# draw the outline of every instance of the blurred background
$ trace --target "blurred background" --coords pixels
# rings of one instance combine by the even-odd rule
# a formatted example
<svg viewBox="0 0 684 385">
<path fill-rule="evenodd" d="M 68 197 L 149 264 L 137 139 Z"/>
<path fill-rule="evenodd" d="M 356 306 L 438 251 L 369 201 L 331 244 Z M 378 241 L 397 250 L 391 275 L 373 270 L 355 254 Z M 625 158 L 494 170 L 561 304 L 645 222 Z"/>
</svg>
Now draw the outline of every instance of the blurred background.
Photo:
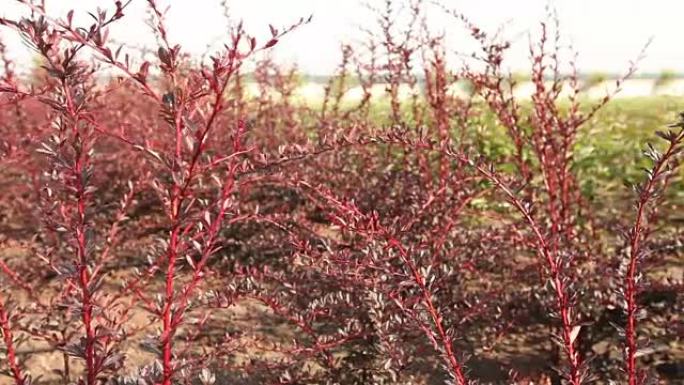
<svg viewBox="0 0 684 385">
<path fill-rule="evenodd" d="M 566 44 L 578 52 L 577 66 L 581 73 L 611 75 L 624 73 L 630 60 L 635 60 L 646 43 L 652 39 L 638 72 L 641 77 L 658 77 L 665 73 L 669 76 L 684 74 L 684 50 L 680 49 L 681 16 L 684 12 L 684 2 L 669 0 L 605 0 L 601 1 L 579 0 L 524 0 L 520 1 L 500 0 L 458 1 L 441 1 L 442 6 L 465 14 L 476 24 L 487 31 L 502 27 L 506 37 L 516 42 L 507 59 L 512 71 L 528 71 L 529 65 L 527 45 L 530 33 L 535 35 L 549 5 L 556 10 Z M 280 27 L 292 24 L 302 17 L 313 15 L 312 22 L 281 41 L 272 54 L 281 61 L 296 63 L 302 72 L 312 75 L 329 75 L 340 61 L 340 44 L 364 40 L 364 28 L 374 24 L 376 16 L 369 8 L 385 8 L 384 0 L 350 1 L 324 0 L 273 0 L 227 1 L 224 8 L 219 1 L 209 0 L 190 1 L 166 0 L 159 3 L 168 7 L 167 22 L 171 41 L 181 44 L 187 53 L 201 55 L 225 41 L 227 37 L 226 8 L 234 22 L 243 20 L 249 32 L 258 37 L 267 38 L 269 34 L 268 24 Z M 145 23 L 147 11 L 145 2 L 135 1 L 128 9 L 125 22 L 112 27 L 111 36 L 117 40 L 141 47 L 154 45 L 154 37 Z M 445 33 L 452 52 L 469 53 L 474 48 L 473 43 L 454 19 L 447 16 L 436 6 L 429 17 L 431 30 Z M 74 18 L 77 23 L 88 18 L 87 12 L 99 6 L 111 8 L 112 0 L 62 0 L 48 2 L 48 11 L 53 15 L 65 15 L 71 9 L 75 10 Z M 21 40 L 14 34 L 5 34 L 11 55 L 23 63 L 30 64 L 31 53 L 21 47 Z M 0 0 L 0 15 L 15 17 L 26 10 L 13 0 Z M 396 2 L 397 12 L 401 12 L 400 2 Z"/>
</svg>

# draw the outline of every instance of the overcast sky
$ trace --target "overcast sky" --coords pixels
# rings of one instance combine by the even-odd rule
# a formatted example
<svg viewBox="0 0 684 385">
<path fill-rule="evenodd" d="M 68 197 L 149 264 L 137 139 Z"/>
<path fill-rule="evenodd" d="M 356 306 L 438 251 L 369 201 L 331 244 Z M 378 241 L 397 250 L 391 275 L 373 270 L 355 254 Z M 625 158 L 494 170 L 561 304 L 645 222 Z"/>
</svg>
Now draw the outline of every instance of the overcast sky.
<svg viewBox="0 0 684 385">
<path fill-rule="evenodd" d="M 578 65 L 582 72 L 621 73 L 636 56 L 650 37 L 653 41 L 639 67 L 641 72 L 659 72 L 665 70 L 684 72 L 684 44 L 682 38 L 682 19 L 684 15 L 684 0 L 555 0 L 550 3 L 558 10 L 563 35 L 579 53 Z M 278 45 L 275 54 L 281 60 L 296 61 L 304 72 L 315 74 L 327 74 L 334 68 L 339 59 L 339 43 L 345 41 L 352 42 L 360 37 L 359 27 L 373 22 L 374 16 L 357 0 L 228 0 L 232 18 L 244 20 L 249 32 L 263 41 L 268 38 L 268 23 L 280 26 L 290 24 L 300 17 L 313 14 L 313 21 L 286 38 Z M 517 41 L 517 49 L 511 54 L 509 64 L 513 70 L 523 70 L 529 67 L 526 47 L 529 33 L 537 33 L 539 21 L 543 19 L 547 0 L 443 0 L 442 4 L 459 10 L 487 30 L 505 24 L 506 35 Z M 170 5 L 167 22 L 172 41 L 182 44 L 185 50 L 195 54 L 204 52 L 206 45 L 220 41 L 226 36 L 226 23 L 218 0 L 158 0 L 161 5 Z M 144 45 L 154 41 L 145 22 L 145 0 L 133 0 L 124 20 L 112 29 L 112 37 L 130 44 Z M 78 16 L 98 6 L 111 8 L 112 0 L 47 0 L 49 12 L 64 16 L 68 9 L 75 9 Z M 467 51 L 472 49 L 455 20 L 439 15 L 433 19 L 433 29 L 445 31 L 454 50 Z M 28 62 L 30 56 L 17 37 L 8 29 L 0 29 L 0 36 L 9 44 L 12 55 L 23 62 Z M 23 9 L 13 0 L 0 0 L 0 14 L 15 18 Z M 382 6 L 385 0 L 367 0 L 371 5 Z"/>
</svg>

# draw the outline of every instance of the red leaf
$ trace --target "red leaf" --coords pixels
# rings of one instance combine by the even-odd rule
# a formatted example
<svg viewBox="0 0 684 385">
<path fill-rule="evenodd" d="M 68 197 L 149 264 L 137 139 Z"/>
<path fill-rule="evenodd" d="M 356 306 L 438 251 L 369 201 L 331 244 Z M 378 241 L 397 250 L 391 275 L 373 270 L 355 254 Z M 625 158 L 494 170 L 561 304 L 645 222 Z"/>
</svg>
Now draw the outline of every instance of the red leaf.
<svg viewBox="0 0 684 385">
<path fill-rule="evenodd" d="M 277 44 L 278 40 L 278 39 L 273 38 L 275 39 L 272 39 L 265 44 L 263 48 L 265 49 L 268 48 L 272 47 Z"/>
</svg>

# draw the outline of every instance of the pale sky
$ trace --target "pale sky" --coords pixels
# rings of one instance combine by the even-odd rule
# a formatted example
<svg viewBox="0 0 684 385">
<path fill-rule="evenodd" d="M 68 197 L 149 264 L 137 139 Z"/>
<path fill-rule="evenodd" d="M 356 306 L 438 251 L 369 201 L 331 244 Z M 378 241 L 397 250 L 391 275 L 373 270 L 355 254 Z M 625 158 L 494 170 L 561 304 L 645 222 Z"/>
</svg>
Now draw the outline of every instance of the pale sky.
<svg viewBox="0 0 684 385">
<path fill-rule="evenodd" d="M 579 52 L 578 66 L 581 72 L 619 73 L 626 69 L 629 61 L 635 58 L 649 38 L 654 38 L 640 67 L 640 72 L 660 72 L 666 69 L 684 73 L 684 44 L 682 38 L 682 18 L 684 14 L 684 0 L 551 0 L 551 4 L 557 9 L 564 38 Z M 274 53 L 280 60 L 296 62 L 305 73 L 326 74 L 334 69 L 340 58 L 339 42 L 353 42 L 361 36 L 359 25 L 366 26 L 373 22 L 373 15 L 357 0 L 227 0 L 234 20 L 243 19 L 248 31 L 264 42 L 269 36 L 268 23 L 283 27 L 313 13 L 313 21 L 285 38 L 278 45 Z M 529 66 L 527 50 L 528 34 L 538 32 L 538 22 L 543 19 L 548 0 L 442 0 L 445 7 L 457 9 L 486 30 L 491 30 L 505 23 L 506 36 L 516 39 L 516 45 L 510 56 L 509 66 L 513 71 L 526 70 Z M 170 5 L 167 21 L 172 42 L 180 43 L 187 52 L 198 54 L 204 52 L 206 45 L 226 40 L 226 25 L 218 0 L 158 0 L 161 5 Z M 137 45 L 145 45 L 154 41 L 145 21 L 145 0 L 134 0 L 124 19 L 112 28 L 111 35 L 118 40 Z M 469 53 L 473 47 L 456 21 L 439 13 L 433 20 L 432 27 L 435 31 L 446 31 L 451 49 Z M 47 0 L 48 10 L 54 15 L 64 16 L 69 9 L 75 9 L 77 24 L 79 14 L 84 17 L 85 11 L 95 9 L 98 5 L 111 9 L 112 0 Z M 11 54 L 26 64 L 30 56 L 14 32 L 0 28 L 0 37 L 10 45 Z M 23 8 L 14 0 L 0 0 L 0 16 L 16 17 Z M 385 0 L 367 0 L 371 4 L 380 8 Z"/>
</svg>

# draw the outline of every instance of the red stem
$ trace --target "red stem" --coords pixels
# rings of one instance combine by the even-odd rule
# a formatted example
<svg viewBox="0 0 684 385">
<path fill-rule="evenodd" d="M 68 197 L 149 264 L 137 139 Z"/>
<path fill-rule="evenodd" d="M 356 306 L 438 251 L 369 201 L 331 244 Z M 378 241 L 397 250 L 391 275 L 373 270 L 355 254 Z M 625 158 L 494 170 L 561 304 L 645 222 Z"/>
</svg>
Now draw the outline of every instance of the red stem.
<svg viewBox="0 0 684 385">
<path fill-rule="evenodd" d="M 637 300 L 638 288 L 635 278 L 638 268 L 638 262 L 641 251 L 643 237 L 642 236 L 646 228 L 644 224 L 648 204 L 654 196 L 655 186 L 670 159 L 675 153 L 684 136 L 684 129 L 671 142 L 665 153 L 656 162 L 651 172 L 648 181 L 639 196 L 636 219 L 630 235 L 630 246 L 629 265 L 624 284 L 625 288 L 627 321 L 625 331 L 625 340 L 627 353 L 626 362 L 626 369 L 628 376 L 628 385 L 636 385 L 640 384 L 636 360 L 636 354 L 638 350 L 636 332 L 637 322 L 636 315 L 638 308 Z"/>
<path fill-rule="evenodd" d="M 91 279 L 88 270 L 88 257 L 86 233 L 86 187 L 83 178 L 84 171 L 89 161 L 86 147 L 81 145 L 75 155 L 76 159 L 72 171 L 75 178 L 77 205 L 77 221 L 75 227 L 75 234 L 77 246 L 78 272 L 78 283 L 81 293 L 81 317 L 86 332 L 85 347 L 86 385 L 95 385 L 97 377 L 96 357 L 95 346 L 96 338 L 93 326 L 92 297 L 89 286 Z M 79 129 L 79 113 L 75 108 L 68 84 L 63 80 L 62 85 L 64 92 L 67 106 L 66 110 L 73 123 L 72 131 L 76 142 L 85 142 L 89 139 L 83 136 Z"/>
<path fill-rule="evenodd" d="M 22 374 L 16 355 L 16 347 L 14 344 L 13 337 L 9 315 L 4 307 L 4 306 L 1 296 L 0 299 L 0 329 L 2 330 L 5 347 L 7 351 L 7 360 L 15 385 L 24 385 L 25 381 L 24 377 Z"/>
</svg>

